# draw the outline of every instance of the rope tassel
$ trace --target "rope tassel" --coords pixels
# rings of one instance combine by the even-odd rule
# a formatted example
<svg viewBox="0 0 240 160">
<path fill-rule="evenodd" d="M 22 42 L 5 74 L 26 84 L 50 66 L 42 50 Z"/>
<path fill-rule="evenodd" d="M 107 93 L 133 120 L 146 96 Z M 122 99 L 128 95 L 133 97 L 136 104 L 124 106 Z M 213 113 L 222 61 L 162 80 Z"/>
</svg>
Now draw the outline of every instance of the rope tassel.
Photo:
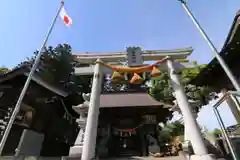
<svg viewBox="0 0 240 160">
<path fill-rule="evenodd" d="M 151 72 L 151 76 L 154 77 L 160 76 L 161 75 L 161 71 L 158 69 L 156 69 L 158 68 L 154 66 Z"/>
<path fill-rule="evenodd" d="M 140 84 L 145 80 L 141 77 L 136 73 L 135 72 L 131 80 L 130 81 L 131 84 Z"/>
</svg>

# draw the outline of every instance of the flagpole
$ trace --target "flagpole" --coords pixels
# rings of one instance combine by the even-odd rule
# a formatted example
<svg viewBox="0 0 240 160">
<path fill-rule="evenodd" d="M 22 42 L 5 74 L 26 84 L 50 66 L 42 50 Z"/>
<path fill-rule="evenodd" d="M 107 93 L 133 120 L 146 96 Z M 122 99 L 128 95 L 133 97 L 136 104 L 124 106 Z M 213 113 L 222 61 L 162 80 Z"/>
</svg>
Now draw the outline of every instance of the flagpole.
<svg viewBox="0 0 240 160">
<path fill-rule="evenodd" d="M 22 102 L 28 88 L 33 75 L 39 63 L 43 52 L 45 48 L 46 44 L 53 29 L 60 12 L 63 7 L 64 3 L 64 1 L 62 0 L 61 3 L 61 4 L 54 19 L 53 20 L 51 25 L 49 29 L 43 42 L 39 52 L 37 55 L 33 65 L 28 76 L 23 88 L 18 99 L 14 109 L 7 126 L 3 136 L 0 143 L 0 155 L 1 155 L 5 144 L 11 129 L 14 121 L 20 109 L 21 105 Z"/>
<path fill-rule="evenodd" d="M 231 71 L 228 66 L 223 59 L 219 54 L 217 49 L 204 30 L 201 26 L 200 24 L 194 16 L 192 12 L 190 10 L 187 5 L 186 0 L 178 0 L 182 5 L 182 6 L 199 31 L 202 36 L 206 41 L 211 49 L 213 51 L 214 55 L 223 69 L 233 85 L 236 90 L 236 91 L 240 91 L 240 86 L 238 82 L 235 77 Z"/>
</svg>

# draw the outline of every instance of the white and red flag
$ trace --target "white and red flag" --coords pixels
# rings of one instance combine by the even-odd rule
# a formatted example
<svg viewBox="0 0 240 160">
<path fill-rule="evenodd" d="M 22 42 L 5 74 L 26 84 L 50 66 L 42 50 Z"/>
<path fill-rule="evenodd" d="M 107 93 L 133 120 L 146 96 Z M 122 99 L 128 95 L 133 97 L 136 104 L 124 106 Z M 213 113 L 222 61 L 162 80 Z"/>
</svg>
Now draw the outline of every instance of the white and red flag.
<svg viewBox="0 0 240 160">
<path fill-rule="evenodd" d="M 65 6 L 63 6 L 60 12 L 60 16 L 63 20 L 65 24 L 69 27 L 72 23 L 72 20 L 67 13 L 64 7 Z"/>
</svg>

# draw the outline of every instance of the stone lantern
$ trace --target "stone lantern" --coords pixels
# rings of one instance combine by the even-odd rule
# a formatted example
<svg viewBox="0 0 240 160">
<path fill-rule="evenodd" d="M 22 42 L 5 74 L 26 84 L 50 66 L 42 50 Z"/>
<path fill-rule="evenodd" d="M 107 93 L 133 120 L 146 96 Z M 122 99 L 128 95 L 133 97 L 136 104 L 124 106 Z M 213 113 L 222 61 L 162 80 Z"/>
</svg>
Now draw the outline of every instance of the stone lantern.
<svg viewBox="0 0 240 160">
<path fill-rule="evenodd" d="M 74 144 L 75 145 L 70 148 L 69 155 L 71 157 L 81 157 L 83 144 L 84 144 L 84 136 L 85 130 L 87 119 L 88 109 L 89 107 L 90 93 L 85 94 L 84 92 L 83 95 L 84 103 L 77 106 L 73 106 L 73 109 L 79 114 L 79 118 L 75 121 L 77 122 L 80 129 L 79 133 Z"/>
</svg>

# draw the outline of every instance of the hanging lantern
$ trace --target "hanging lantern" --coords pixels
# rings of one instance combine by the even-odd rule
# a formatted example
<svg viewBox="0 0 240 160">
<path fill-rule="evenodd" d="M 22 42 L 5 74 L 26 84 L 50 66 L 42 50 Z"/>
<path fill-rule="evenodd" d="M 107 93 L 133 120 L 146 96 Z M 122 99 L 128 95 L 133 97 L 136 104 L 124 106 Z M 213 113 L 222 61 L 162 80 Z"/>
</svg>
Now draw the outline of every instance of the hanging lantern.
<svg viewBox="0 0 240 160">
<path fill-rule="evenodd" d="M 136 73 L 135 72 L 131 80 L 130 81 L 131 84 L 140 84 L 145 80 L 141 77 Z"/>
<path fill-rule="evenodd" d="M 158 68 L 154 66 L 152 69 L 151 74 L 152 77 L 156 77 L 161 75 L 161 71 L 158 69 L 156 69 Z"/>
<path fill-rule="evenodd" d="M 116 71 L 114 71 L 111 77 L 111 82 L 117 82 L 125 80 L 125 79 L 124 75 Z"/>
</svg>

